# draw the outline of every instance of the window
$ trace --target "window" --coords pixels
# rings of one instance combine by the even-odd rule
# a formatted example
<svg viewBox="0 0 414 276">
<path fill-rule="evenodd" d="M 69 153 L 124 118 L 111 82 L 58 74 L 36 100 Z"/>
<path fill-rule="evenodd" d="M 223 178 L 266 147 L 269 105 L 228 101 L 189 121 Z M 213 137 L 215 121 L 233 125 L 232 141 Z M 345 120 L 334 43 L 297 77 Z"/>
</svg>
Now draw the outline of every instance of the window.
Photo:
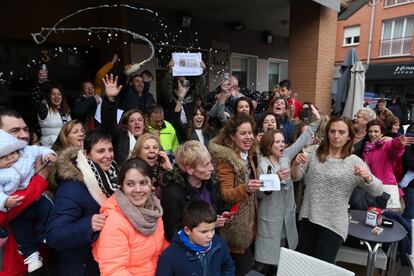
<svg viewBox="0 0 414 276">
<path fill-rule="evenodd" d="M 380 51 L 380 56 L 408 55 L 411 53 L 412 43 L 412 39 L 414 28 L 414 17 L 404 17 L 406 18 L 401 18 L 389 20 L 383 22 L 382 35 Z"/>
<path fill-rule="evenodd" d="M 252 90 L 256 90 L 257 85 L 256 80 L 257 82 L 257 56 L 246 55 L 242 54 L 237 54 L 233 53 L 231 57 L 231 74 L 237 77 L 239 84 L 239 88 L 247 88 Z"/>
<path fill-rule="evenodd" d="M 279 82 L 279 63 L 271 62 L 269 62 L 269 72 L 268 79 L 269 81 L 268 86 L 268 90 L 273 91 L 274 88 L 276 88 Z"/>
<path fill-rule="evenodd" d="M 359 44 L 360 36 L 360 26 L 354 26 L 350 27 L 345 27 L 344 32 L 344 39 L 343 46 L 348 46 L 357 45 Z"/>
<path fill-rule="evenodd" d="M 232 67 L 232 75 L 236 76 L 239 82 L 239 87 L 247 87 L 248 81 L 248 60 L 247 58 L 239 57 L 232 57 L 231 65 Z"/>
<path fill-rule="evenodd" d="M 409 3 L 410 2 L 414 2 L 414 0 L 385 0 L 384 3 L 384 7 L 393 6 L 401 4 Z"/>
</svg>

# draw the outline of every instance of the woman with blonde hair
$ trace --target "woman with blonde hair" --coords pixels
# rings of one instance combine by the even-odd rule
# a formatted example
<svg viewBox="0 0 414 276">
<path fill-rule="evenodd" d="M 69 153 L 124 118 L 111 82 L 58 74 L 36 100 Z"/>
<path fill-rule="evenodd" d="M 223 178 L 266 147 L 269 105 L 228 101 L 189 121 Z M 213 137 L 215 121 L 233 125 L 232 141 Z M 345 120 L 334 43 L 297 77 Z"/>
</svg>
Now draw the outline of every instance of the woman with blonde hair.
<svg viewBox="0 0 414 276">
<path fill-rule="evenodd" d="M 158 135 L 154 133 L 146 133 L 139 137 L 136 143 L 134 148 L 129 157 L 132 158 L 139 158 L 145 161 L 153 170 L 153 187 L 158 198 L 160 198 L 161 194 L 161 186 L 164 172 L 174 169 L 166 152 L 162 151 L 162 149 Z"/>
<path fill-rule="evenodd" d="M 59 134 L 58 138 L 52 146 L 53 147 L 51 148 L 57 152 L 62 151 L 67 148 L 73 146 L 75 146 L 83 148 L 83 143 L 85 136 L 85 131 L 82 122 L 76 119 L 71 121 L 64 124 Z"/>
</svg>

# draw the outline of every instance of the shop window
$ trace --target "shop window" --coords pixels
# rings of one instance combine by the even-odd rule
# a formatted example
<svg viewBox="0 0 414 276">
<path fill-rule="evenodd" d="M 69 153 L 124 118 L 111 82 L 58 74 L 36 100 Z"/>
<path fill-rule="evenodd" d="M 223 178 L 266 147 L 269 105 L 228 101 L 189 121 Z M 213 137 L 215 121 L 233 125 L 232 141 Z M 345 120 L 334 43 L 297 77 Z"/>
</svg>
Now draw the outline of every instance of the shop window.
<svg viewBox="0 0 414 276">
<path fill-rule="evenodd" d="M 344 37 L 343 46 L 352 46 L 357 45 L 359 44 L 360 36 L 360 26 L 354 26 L 350 27 L 345 27 L 344 32 Z"/>
<path fill-rule="evenodd" d="M 380 51 L 380 56 L 391 56 L 410 55 L 411 53 L 413 36 L 414 26 L 414 17 L 404 17 L 406 18 L 401 18 L 389 20 L 383 22 L 382 35 Z"/>
<path fill-rule="evenodd" d="M 384 7 L 394 6 L 396 5 L 405 4 L 407 3 L 414 2 L 414 0 L 385 0 L 384 3 Z"/>
</svg>

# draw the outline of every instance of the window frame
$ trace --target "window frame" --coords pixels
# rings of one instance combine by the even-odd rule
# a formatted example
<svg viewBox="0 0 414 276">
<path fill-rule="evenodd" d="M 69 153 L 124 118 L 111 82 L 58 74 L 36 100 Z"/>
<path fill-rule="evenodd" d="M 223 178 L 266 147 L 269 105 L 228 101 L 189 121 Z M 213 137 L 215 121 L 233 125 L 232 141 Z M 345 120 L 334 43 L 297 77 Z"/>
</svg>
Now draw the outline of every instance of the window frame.
<svg viewBox="0 0 414 276">
<path fill-rule="evenodd" d="M 346 47 L 355 46 L 359 45 L 360 41 L 361 29 L 361 25 L 353 25 L 351 26 L 344 26 L 343 33 L 343 42 L 342 47 Z M 356 28 L 357 26 L 359 30 L 358 34 L 359 32 L 358 36 L 345 36 L 346 32 L 346 29 Z M 347 38 L 351 38 L 351 43 L 346 43 Z M 358 42 L 355 42 L 355 38 L 358 37 Z"/>
</svg>

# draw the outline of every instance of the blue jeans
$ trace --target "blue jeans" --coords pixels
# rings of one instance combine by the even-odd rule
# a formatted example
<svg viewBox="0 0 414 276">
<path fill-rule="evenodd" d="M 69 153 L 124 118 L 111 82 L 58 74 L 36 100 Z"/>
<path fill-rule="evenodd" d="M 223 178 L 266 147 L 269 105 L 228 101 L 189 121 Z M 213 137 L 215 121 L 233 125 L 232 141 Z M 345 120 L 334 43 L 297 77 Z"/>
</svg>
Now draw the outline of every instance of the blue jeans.
<svg viewBox="0 0 414 276">
<path fill-rule="evenodd" d="M 17 217 L 11 221 L 10 225 L 15 236 L 16 241 L 18 245 L 19 250 L 26 259 L 28 257 L 37 250 L 37 244 L 44 243 L 48 218 L 53 206 L 52 200 L 43 195 L 29 206 Z"/>
</svg>

